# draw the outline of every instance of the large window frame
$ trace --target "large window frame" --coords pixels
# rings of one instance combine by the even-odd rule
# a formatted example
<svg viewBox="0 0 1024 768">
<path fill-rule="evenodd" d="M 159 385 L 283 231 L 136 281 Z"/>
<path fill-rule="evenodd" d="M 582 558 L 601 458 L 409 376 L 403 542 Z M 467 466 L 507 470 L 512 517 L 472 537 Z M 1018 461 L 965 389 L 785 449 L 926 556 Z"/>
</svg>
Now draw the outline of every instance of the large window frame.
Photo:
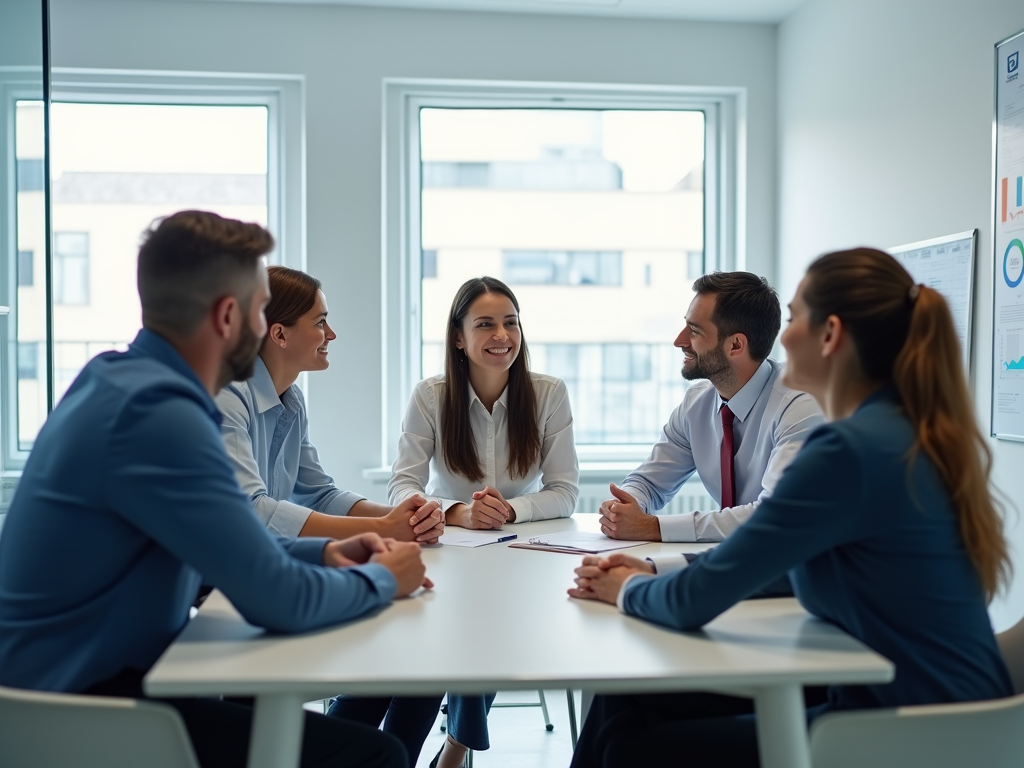
<svg viewBox="0 0 1024 768">
<path fill-rule="evenodd" d="M 269 228 L 275 233 L 276 247 L 268 260 L 298 269 L 306 269 L 304 76 L 52 68 L 50 102 L 181 105 L 262 106 L 268 109 L 267 207 Z M 11 233 L 0 257 L 0 303 L 11 307 L 4 331 L 4 358 L 0 363 L 4 373 L 0 378 L 2 471 L 17 475 L 31 452 L 20 448 L 17 431 L 17 249 Z M 41 99 L 41 94 L 31 92 L 12 80 L 0 92 L 4 116 L 0 176 L 11 192 L 9 209 L 2 214 L 14 222 L 16 213 L 14 146 L 14 118 L 17 100 Z M 54 340 L 47 338 L 45 354 L 52 361 Z"/>
<path fill-rule="evenodd" d="M 407 401 L 419 378 L 421 341 L 420 184 L 419 112 L 423 108 L 497 108 L 699 110 L 705 114 L 705 217 L 704 222 L 705 270 L 745 269 L 746 173 L 746 89 L 739 88 L 409 79 L 384 79 L 384 107 L 382 261 L 382 382 L 383 394 L 381 471 L 393 463 Z M 621 445 L 578 445 L 582 469 L 612 462 L 635 462 L 648 454 L 649 446 Z"/>
</svg>

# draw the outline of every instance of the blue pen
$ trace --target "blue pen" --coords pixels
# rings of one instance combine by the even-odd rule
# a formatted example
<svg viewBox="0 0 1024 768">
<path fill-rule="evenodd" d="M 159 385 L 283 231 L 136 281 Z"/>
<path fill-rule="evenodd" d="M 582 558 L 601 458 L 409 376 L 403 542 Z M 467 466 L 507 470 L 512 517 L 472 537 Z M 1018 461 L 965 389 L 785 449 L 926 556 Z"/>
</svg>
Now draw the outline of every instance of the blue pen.
<svg viewBox="0 0 1024 768">
<path fill-rule="evenodd" d="M 517 534 L 509 534 L 511 535 L 504 536 L 497 539 L 494 543 L 499 543 L 512 540 L 517 538 Z"/>
</svg>

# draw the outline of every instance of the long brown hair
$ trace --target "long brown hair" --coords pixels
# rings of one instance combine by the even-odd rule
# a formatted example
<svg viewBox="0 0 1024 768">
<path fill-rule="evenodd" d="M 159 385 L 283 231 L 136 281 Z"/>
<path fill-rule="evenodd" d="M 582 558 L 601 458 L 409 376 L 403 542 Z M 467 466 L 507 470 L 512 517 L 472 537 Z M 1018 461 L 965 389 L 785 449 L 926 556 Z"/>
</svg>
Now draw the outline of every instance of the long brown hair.
<svg viewBox="0 0 1024 768">
<path fill-rule="evenodd" d="M 291 327 L 313 307 L 322 284 L 319 280 L 301 271 L 282 266 L 275 265 L 267 268 L 271 297 L 265 309 L 265 313 L 268 330 L 275 324 L 281 324 L 286 327 Z"/>
<path fill-rule="evenodd" d="M 877 249 L 860 248 L 823 255 L 809 266 L 803 296 L 813 326 L 819 326 L 831 315 L 837 316 L 850 333 L 864 374 L 873 381 L 894 384 L 901 398 L 902 405 L 917 433 L 910 460 L 921 450 L 933 461 L 952 499 L 964 544 L 989 600 L 1013 572 L 1003 531 L 1000 504 L 993 498 L 989 484 L 991 454 L 976 422 L 952 315 L 942 295 L 925 285 L 915 285 L 910 275 L 893 257 Z"/>
<path fill-rule="evenodd" d="M 456 345 L 463 322 L 473 302 L 483 293 L 500 293 L 510 300 L 518 314 L 520 310 L 517 299 L 507 285 L 495 278 L 484 276 L 466 281 L 457 292 L 449 313 L 445 357 L 445 390 L 441 410 L 442 447 L 444 460 L 450 470 L 478 483 L 484 478 L 472 433 L 469 410 L 469 361 Z M 529 355 L 526 340 L 520 323 L 520 351 L 510 369 L 507 387 L 509 456 L 509 476 L 526 478 L 539 457 L 541 446 L 540 434 L 537 422 L 537 400 L 529 370 Z"/>
</svg>

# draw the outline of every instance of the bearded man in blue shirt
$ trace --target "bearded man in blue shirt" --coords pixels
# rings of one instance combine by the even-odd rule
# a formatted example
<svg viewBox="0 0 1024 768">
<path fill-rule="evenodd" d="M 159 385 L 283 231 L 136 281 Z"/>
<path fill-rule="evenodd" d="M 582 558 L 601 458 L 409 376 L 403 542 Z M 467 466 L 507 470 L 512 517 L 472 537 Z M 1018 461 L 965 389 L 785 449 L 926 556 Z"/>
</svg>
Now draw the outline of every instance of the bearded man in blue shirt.
<svg viewBox="0 0 1024 768">
<path fill-rule="evenodd" d="M 228 382 L 249 377 L 266 327 L 263 311 L 269 297 L 265 256 L 274 246 L 266 229 L 204 212 L 184 211 L 160 220 L 146 234 L 139 253 L 138 280 L 144 326 L 126 353 L 102 353 L 85 367 L 41 430 L 12 503 L 0 543 L 0 684 L 27 689 L 142 697 L 142 677 L 188 621 L 190 607 L 202 582 L 221 589 L 249 623 L 277 632 L 302 632 L 358 618 L 428 583 L 417 544 L 383 540 L 371 533 L 343 541 L 274 538 L 253 513 L 225 453 L 214 395 Z M 406 766 L 402 745 L 369 727 L 306 713 L 302 766 Z M 201 766 L 245 766 L 253 708 L 243 703 L 206 699 L 168 700 L 181 713 Z"/>
<path fill-rule="evenodd" d="M 781 327 L 781 308 L 777 294 L 766 279 L 748 272 L 717 272 L 702 276 L 693 285 L 694 297 L 686 313 L 686 324 L 673 344 L 684 352 L 683 379 L 695 381 L 671 416 L 648 459 L 620 484 L 611 486 L 613 497 L 601 505 L 602 530 L 613 539 L 719 543 L 737 529 L 770 493 L 808 435 L 824 421 L 819 408 L 809 395 L 786 388 L 780 381 L 782 366 L 768 357 Z M 656 516 L 695 472 L 720 508 L 676 515 Z M 658 562 L 659 572 L 673 564 Z"/>
</svg>

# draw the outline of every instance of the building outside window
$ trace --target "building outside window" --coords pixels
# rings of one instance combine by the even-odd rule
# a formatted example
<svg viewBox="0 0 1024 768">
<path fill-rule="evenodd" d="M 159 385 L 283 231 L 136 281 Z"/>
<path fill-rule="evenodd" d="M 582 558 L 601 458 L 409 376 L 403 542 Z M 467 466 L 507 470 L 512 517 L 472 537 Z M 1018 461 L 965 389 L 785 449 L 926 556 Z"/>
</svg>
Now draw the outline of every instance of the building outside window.
<svg viewBox="0 0 1024 768">
<path fill-rule="evenodd" d="M 268 224 L 268 110 L 267 106 L 61 102 L 58 97 L 51 106 L 51 150 L 53 246 L 53 317 L 54 397 L 58 401 L 86 363 L 101 351 L 126 348 L 141 326 L 135 267 L 141 235 L 154 219 L 184 209 L 206 209 L 229 217 Z M 43 242 L 18 242 L 17 334 L 19 379 L 17 405 L 18 447 L 28 452 L 46 416 L 45 339 L 45 285 L 36 276 L 33 253 L 43 253 Z M 43 196 L 36 146 L 18 143 L 19 217 L 42 220 Z M 18 102 L 17 119 L 28 137 L 34 124 L 41 123 L 42 109 L 38 102 Z M 23 226 L 18 235 L 38 230 Z"/>
<path fill-rule="evenodd" d="M 35 253 L 31 250 L 18 250 L 17 275 L 17 285 L 20 287 L 28 287 L 34 285 L 35 264 L 34 266 Z"/>
<path fill-rule="evenodd" d="M 89 305 L 89 234 L 82 232 L 55 232 L 53 243 L 53 302 L 58 305 Z"/>
</svg>

